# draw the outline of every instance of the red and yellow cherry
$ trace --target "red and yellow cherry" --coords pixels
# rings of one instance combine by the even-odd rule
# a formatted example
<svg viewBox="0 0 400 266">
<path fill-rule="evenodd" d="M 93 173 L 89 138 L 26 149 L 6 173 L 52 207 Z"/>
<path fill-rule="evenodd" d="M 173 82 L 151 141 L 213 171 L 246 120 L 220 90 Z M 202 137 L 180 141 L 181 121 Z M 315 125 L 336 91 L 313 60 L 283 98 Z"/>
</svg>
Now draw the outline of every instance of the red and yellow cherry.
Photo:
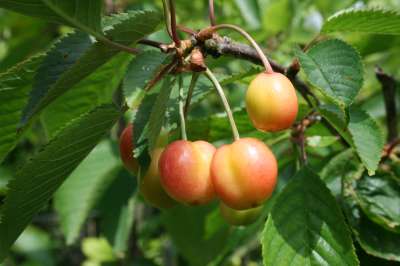
<svg viewBox="0 0 400 266">
<path fill-rule="evenodd" d="M 260 73 L 251 82 L 246 93 L 246 108 L 249 116 L 254 126 L 261 131 L 267 131 L 274 132 L 290 128 L 296 118 L 298 110 L 298 102 L 295 89 L 289 79 L 281 73 Z"/>
<path fill-rule="evenodd" d="M 262 142 L 253 138 L 242 138 L 229 145 L 224 145 L 217 149 L 212 161 L 211 168 L 211 174 L 215 192 L 222 202 L 231 208 L 238 210 L 250 209 L 260 205 L 272 195 L 277 181 L 278 166 L 275 157 L 269 148 Z"/>
<path fill-rule="evenodd" d="M 207 203 L 214 199 L 215 194 L 210 175 L 210 167 L 213 156 L 216 150 L 214 146 L 207 142 L 203 141 L 197 141 L 193 142 L 182 140 L 178 140 L 168 145 L 162 154 L 159 163 L 159 168 L 161 179 L 161 183 L 166 191 L 171 197 L 180 202 L 195 205 Z"/>
<path fill-rule="evenodd" d="M 150 153 L 151 161 L 148 169 L 146 173 L 140 181 L 140 186 L 139 184 L 140 191 L 146 201 L 155 207 L 160 208 L 160 209 L 173 207 L 177 203 L 172 198 L 168 196 L 161 184 L 158 166 L 159 161 L 163 148 L 157 148 Z"/>
<path fill-rule="evenodd" d="M 133 156 L 133 152 L 134 146 L 132 141 L 133 135 L 133 125 L 129 124 L 123 131 L 120 136 L 119 144 L 120 152 L 120 156 L 126 169 L 130 171 L 132 174 L 136 174 L 138 170 L 139 166 L 137 161 Z"/>
<path fill-rule="evenodd" d="M 254 223 L 259 217 L 262 211 L 262 205 L 251 209 L 241 210 L 236 210 L 229 207 L 223 203 L 220 203 L 220 211 L 221 215 L 227 223 L 237 226 L 244 225 L 248 225 Z"/>
</svg>

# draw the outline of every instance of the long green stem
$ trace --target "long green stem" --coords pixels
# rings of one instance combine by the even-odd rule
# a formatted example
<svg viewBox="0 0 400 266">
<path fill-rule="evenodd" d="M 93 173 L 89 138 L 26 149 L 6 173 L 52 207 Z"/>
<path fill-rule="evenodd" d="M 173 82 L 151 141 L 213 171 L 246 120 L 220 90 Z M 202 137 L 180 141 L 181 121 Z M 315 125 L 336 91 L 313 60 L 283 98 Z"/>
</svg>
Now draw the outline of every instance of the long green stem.
<svg viewBox="0 0 400 266">
<path fill-rule="evenodd" d="M 198 72 L 194 72 L 192 75 L 191 81 L 189 86 L 188 93 L 185 104 L 184 109 L 184 115 L 186 118 L 189 110 L 189 108 L 193 94 L 194 89 L 200 74 Z"/>
<path fill-rule="evenodd" d="M 179 110 L 180 120 L 181 136 L 183 140 L 187 140 L 186 125 L 185 118 L 183 100 L 184 102 L 183 91 L 183 80 L 181 75 L 179 78 Z"/>
<path fill-rule="evenodd" d="M 265 68 L 267 73 L 272 73 L 274 72 L 270 63 L 260 47 L 254 39 L 245 31 L 241 28 L 237 26 L 229 24 L 220 24 L 218 25 L 212 26 L 212 29 L 216 30 L 221 29 L 232 29 L 238 32 L 246 38 L 251 44 L 257 52 Z"/>
<path fill-rule="evenodd" d="M 212 82 L 218 93 L 224 106 L 228 119 L 229 120 L 233 135 L 235 140 L 237 140 L 240 138 L 238 130 L 235 122 L 233 116 L 232 112 L 226 97 L 221 86 L 219 82 L 215 76 L 210 70 L 208 67 L 205 72 L 206 75 L 210 80 Z"/>
</svg>

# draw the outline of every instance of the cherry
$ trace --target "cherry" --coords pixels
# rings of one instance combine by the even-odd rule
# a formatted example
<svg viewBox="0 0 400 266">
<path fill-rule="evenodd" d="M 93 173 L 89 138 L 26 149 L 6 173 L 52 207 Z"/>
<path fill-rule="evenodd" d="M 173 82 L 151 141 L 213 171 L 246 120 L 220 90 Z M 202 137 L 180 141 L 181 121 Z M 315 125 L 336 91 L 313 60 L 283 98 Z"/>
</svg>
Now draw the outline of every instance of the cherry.
<svg viewBox="0 0 400 266">
<path fill-rule="evenodd" d="M 292 125 L 296 118 L 298 110 L 298 103 L 295 89 L 289 79 L 281 73 L 261 73 L 255 77 L 249 86 L 246 95 L 246 107 L 250 118 L 256 128 L 262 131 L 271 131 L 271 132 L 283 130 L 288 128 Z"/>
<path fill-rule="evenodd" d="M 255 222 L 258 218 L 259 217 L 262 210 L 262 205 L 251 209 L 241 210 L 237 210 L 230 208 L 226 205 L 224 203 L 220 203 L 220 212 L 225 221 L 232 225 L 238 226 L 243 225 L 248 225 Z"/>
<path fill-rule="evenodd" d="M 159 167 L 161 178 L 161 183 L 166 191 L 171 197 L 180 202 L 194 205 L 199 204 L 204 204 L 209 202 L 213 199 L 215 195 L 210 175 L 210 166 L 212 158 L 216 150 L 214 146 L 207 142 L 203 141 L 197 141 L 193 142 L 182 140 L 178 140 L 168 145 L 162 154 L 159 163 Z"/>
<path fill-rule="evenodd" d="M 161 209 L 165 208 L 169 208 L 175 205 L 177 203 L 173 199 L 168 196 L 161 184 L 159 172 L 158 167 L 159 159 L 164 148 L 157 148 L 151 152 L 151 162 L 149 168 L 144 176 L 140 181 L 140 191 L 146 201 L 152 205 L 156 207 Z"/>
<path fill-rule="evenodd" d="M 277 179 L 277 162 L 273 154 L 267 146 L 262 142 L 253 138 L 242 138 L 229 145 L 223 145 L 216 151 L 211 164 L 211 172 L 212 180 L 216 194 L 225 204 L 234 209 L 241 210 L 253 208 L 261 204 L 270 197 L 275 187 Z"/>
<path fill-rule="evenodd" d="M 120 136 L 119 144 L 120 152 L 120 156 L 126 169 L 130 171 L 132 174 L 136 174 L 138 170 L 139 166 L 137 161 L 133 156 L 133 152 L 134 146 L 132 141 L 133 137 L 133 125 L 129 124 L 123 131 Z"/>
</svg>

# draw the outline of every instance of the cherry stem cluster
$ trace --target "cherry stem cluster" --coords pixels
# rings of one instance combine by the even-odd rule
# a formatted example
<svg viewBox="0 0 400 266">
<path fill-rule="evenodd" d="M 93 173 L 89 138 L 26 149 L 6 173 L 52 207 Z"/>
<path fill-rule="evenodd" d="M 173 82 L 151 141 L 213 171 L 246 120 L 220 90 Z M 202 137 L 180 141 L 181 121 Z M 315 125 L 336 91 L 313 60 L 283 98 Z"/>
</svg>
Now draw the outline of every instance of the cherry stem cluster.
<svg viewBox="0 0 400 266">
<path fill-rule="evenodd" d="M 229 24 L 221 24 L 210 27 L 214 30 L 225 29 L 231 29 L 236 31 L 246 38 L 254 48 L 259 56 L 264 66 L 267 73 L 272 73 L 274 72 L 272 67 L 269 61 L 258 44 L 257 43 L 248 33 L 241 28 L 235 25 Z"/>
<path fill-rule="evenodd" d="M 234 122 L 233 114 L 230 107 L 227 99 L 222 88 L 222 87 L 219 82 L 215 76 L 210 70 L 208 67 L 205 72 L 205 74 L 210 80 L 213 84 L 217 91 L 222 102 L 229 121 L 232 130 L 233 136 L 235 141 L 236 140 L 240 139 L 240 137 L 235 121 Z"/>
</svg>

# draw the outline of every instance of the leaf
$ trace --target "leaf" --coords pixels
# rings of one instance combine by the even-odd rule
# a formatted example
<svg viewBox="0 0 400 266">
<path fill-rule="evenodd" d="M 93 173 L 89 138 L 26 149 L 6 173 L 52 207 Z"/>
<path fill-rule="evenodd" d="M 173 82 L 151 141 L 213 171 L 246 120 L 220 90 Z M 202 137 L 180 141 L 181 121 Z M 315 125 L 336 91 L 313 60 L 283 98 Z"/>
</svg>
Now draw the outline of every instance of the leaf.
<svg viewBox="0 0 400 266">
<path fill-rule="evenodd" d="M 128 248 L 128 241 L 131 234 L 130 233 L 133 228 L 134 214 L 136 199 L 135 191 L 137 186 L 135 178 L 125 171 L 120 171 L 113 182 L 104 195 L 99 205 L 100 213 L 100 225 L 102 233 L 112 246 L 115 253 L 119 256 L 123 256 Z"/>
<path fill-rule="evenodd" d="M 381 158 L 381 154 L 383 149 L 384 143 L 383 135 L 380 128 L 374 120 L 364 111 L 356 107 L 349 107 L 349 122 L 348 129 L 352 137 L 352 140 L 354 144 L 354 147 L 362 162 L 367 169 L 369 174 L 373 175 L 378 166 L 378 164 Z"/>
<path fill-rule="evenodd" d="M 124 81 L 123 86 L 124 93 L 126 97 L 130 97 L 133 93 L 140 89 L 144 89 L 148 83 L 155 75 L 164 61 L 165 61 L 168 56 L 160 52 L 150 51 L 144 51 L 138 55 L 133 59 L 128 67 Z"/>
<path fill-rule="evenodd" d="M 394 177 L 388 174 L 378 174 L 374 176 L 363 176 L 357 183 L 355 190 L 361 208 L 368 217 L 368 218 L 390 231 L 400 233 L 400 182 Z"/>
<path fill-rule="evenodd" d="M 57 98 L 73 87 L 77 83 L 89 75 L 108 61 L 120 51 L 116 49 L 100 42 L 96 42 L 73 64 L 67 69 L 60 76 L 56 81 L 49 84 L 45 94 L 39 93 L 40 97 L 30 97 L 29 107 L 26 111 L 26 115 L 22 119 L 22 125 L 25 125 L 32 117 Z M 114 24 L 104 32 L 107 38 L 124 45 L 130 45 L 135 43 L 140 39 L 149 34 L 155 31 L 160 22 L 160 17 L 157 12 L 149 11 L 132 12 L 124 13 L 114 17 Z M 31 95 L 38 95 L 37 90 Z"/>
<path fill-rule="evenodd" d="M 149 150 L 153 150 L 156 146 L 158 137 L 161 131 L 165 118 L 165 113 L 167 109 L 167 106 L 175 80 L 170 77 L 166 77 L 162 85 L 159 93 L 155 101 L 151 111 L 148 123 L 148 128 L 147 137 L 149 146 Z"/>
<path fill-rule="evenodd" d="M 208 215 L 210 214 L 215 206 L 208 205 L 192 208 L 194 207 L 178 206 L 164 212 L 162 218 L 163 223 L 171 237 L 174 243 L 183 256 L 189 263 L 189 265 L 198 266 L 204 266 L 218 255 L 225 245 L 229 232 L 227 226 L 224 226 L 214 232 L 214 234 L 206 236 L 205 232 L 207 223 L 206 223 Z"/>
<path fill-rule="evenodd" d="M 91 152 L 72 173 L 55 194 L 54 201 L 54 206 L 58 214 L 62 231 L 66 238 L 67 245 L 75 242 L 79 236 L 81 228 L 90 212 L 116 177 L 120 166 L 119 158 L 113 153 L 111 143 L 104 140 L 96 146 Z"/>
<path fill-rule="evenodd" d="M 59 79 L 62 74 L 74 65 L 79 58 L 83 55 L 92 44 L 92 42 L 89 35 L 81 32 L 75 32 L 59 40 L 47 54 L 36 74 L 33 87 L 30 93 L 29 101 L 24 110 L 23 117 L 28 117 L 32 115 L 30 112 L 34 110 L 35 107 L 48 92 L 53 84 Z"/>
<path fill-rule="evenodd" d="M 342 106 L 351 104 L 361 88 L 363 83 L 363 68 L 359 54 L 355 49 L 343 41 L 335 39 L 319 42 L 305 53 L 297 50 L 296 54 L 309 82 L 319 90 L 332 101 Z"/>
<path fill-rule="evenodd" d="M 328 18 L 321 31 L 326 33 L 338 31 L 343 32 L 358 32 L 382 34 L 399 35 L 400 33 L 400 14 L 395 11 L 379 9 L 358 9 L 350 8 L 339 12 Z"/>
<path fill-rule="evenodd" d="M 126 54 L 119 54 L 113 58 L 94 72 L 71 88 L 70 90 L 50 104 L 41 114 L 41 121 L 46 131 L 47 135 L 51 138 L 56 135 L 59 130 L 69 121 L 85 113 L 99 105 L 111 102 L 115 90 L 121 82 L 127 66 L 131 57 Z"/>
<path fill-rule="evenodd" d="M 0 162 L 2 162 L 9 151 L 13 149 L 20 136 L 17 132 L 19 120 L 21 116 L 23 107 L 25 106 L 36 70 L 43 58 L 42 54 L 37 56 L 32 57 L 12 68 L 7 72 L 0 74 L 0 132 Z"/>
<path fill-rule="evenodd" d="M 315 265 L 358 265 L 358 261 L 352 243 L 350 233 L 346 226 L 343 216 L 334 198 L 319 177 L 307 168 L 303 168 L 279 195 L 267 221 L 263 232 L 262 245 L 264 265 Z"/>
<path fill-rule="evenodd" d="M 100 25 L 102 4 L 102 0 L 87 0 L 83 1 L 75 0 L 64 1 L 52 0 L 2 0 L 0 3 L 0 7 L 10 9 L 14 11 L 25 15 L 37 17 L 51 21 L 76 27 L 89 33 L 94 34 L 99 34 L 101 30 Z"/>
<path fill-rule="evenodd" d="M 116 121 L 121 114 L 113 105 L 103 105 L 70 123 L 63 131 L 48 144 L 28 163 L 19 170 L 9 184 L 9 190 L 2 209 L 2 214 L 0 226 L 0 261 L 4 259 L 8 252 L 10 247 L 30 222 L 33 217 L 46 203 L 69 175 L 89 153 Z"/>
</svg>

